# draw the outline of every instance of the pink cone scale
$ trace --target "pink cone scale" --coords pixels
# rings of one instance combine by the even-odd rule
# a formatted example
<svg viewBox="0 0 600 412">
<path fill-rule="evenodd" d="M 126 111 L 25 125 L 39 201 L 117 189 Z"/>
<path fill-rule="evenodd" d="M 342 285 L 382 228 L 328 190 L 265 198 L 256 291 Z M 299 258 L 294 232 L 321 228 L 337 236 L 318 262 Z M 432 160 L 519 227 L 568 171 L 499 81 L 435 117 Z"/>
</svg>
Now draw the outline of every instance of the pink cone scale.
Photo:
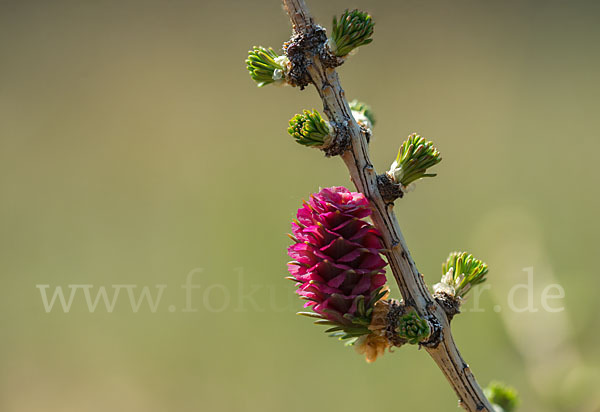
<svg viewBox="0 0 600 412">
<path fill-rule="evenodd" d="M 289 247 L 288 252 L 293 261 L 288 264 L 290 279 L 296 281 L 297 291 L 301 298 L 306 300 L 305 307 L 314 310 L 314 316 L 323 319 L 322 323 L 337 326 L 327 330 L 342 338 L 350 338 L 367 334 L 374 304 L 385 295 L 386 278 L 384 269 L 387 264 L 382 254 L 384 248 L 380 234 L 374 226 L 366 220 L 372 213 L 368 201 L 363 194 L 350 191 L 343 187 L 323 188 L 311 197 L 297 212 L 297 219 L 292 224 L 292 238 L 295 243 Z"/>
</svg>

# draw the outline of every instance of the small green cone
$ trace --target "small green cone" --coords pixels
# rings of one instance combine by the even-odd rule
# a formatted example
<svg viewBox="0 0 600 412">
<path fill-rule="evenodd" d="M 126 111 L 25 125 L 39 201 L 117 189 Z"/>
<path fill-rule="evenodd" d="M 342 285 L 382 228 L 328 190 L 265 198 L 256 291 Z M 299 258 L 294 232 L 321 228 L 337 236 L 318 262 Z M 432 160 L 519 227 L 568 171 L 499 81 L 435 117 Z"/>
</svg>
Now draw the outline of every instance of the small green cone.
<svg viewBox="0 0 600 412">
<path fill-rule="evenodd" d="M 399 336 L 404 339 L 410 344 L 417 344 L 425 339 L 429 336 L 431 331 L 428 322 L 422 318 L 413 310 L 412 311 L 402 316 L 399 320 L 397 330 Z"/>
</svg>

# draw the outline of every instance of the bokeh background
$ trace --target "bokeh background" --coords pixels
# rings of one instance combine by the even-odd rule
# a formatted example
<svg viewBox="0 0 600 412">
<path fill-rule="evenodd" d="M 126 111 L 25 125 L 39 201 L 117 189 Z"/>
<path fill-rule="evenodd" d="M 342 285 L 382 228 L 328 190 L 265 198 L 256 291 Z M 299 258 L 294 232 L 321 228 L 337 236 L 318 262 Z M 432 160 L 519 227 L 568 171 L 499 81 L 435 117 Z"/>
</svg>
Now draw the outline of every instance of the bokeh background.
<svg viewBox="0 0 600 412">
<path fill-rule="evenodd" d="M 290 24 L 278 1 L 106 0 L 0 0 L 0 36 L 0 410 L 4 412 L 55 411 L 208 411 L 455 410 L 456 398 L 429 356 L 413 347 L 402 348 L 371 365 L 294 312 L 302 308 L 290 282 L 284 280 L 289 223 L 301 201 L 321 186 L 350 185 L 343 163 L 297 145 L 286 134 L 287 120 L 303 108 L 321 108 L 315 90 L 271 87 L 257 89 L 246 73 L 244 60 L 251 45 L 278 46 L 290 36 Z M 457 344 L 483 386 L 495 378 L 517 386 L 523 397 L 522 411 L 600 411 L 600 346 L 597 260 L 600 195 L 597 170 L 600 122 L 600 3 L 595 1 L 467 0 L 340 1 L 308 1 L 317 20 L 329 26 L 332 15 L 357 6 L 371 12 L 376 21 L 375 40 L 339 69 L 346 94 L 371 103 L 378 120 L 371 146 L 373 161 L 380 172 L 389 166 L 401 141 L 414 130 L 433 140 L 444 156 L 436 178 L 419 183 L 416 191 L 397 203 L 396 211 L 415 260 L 430 285 L 439 281 L 440 264 L 451 250 L 466 249 L 490 263 L 490 287 L 465 305 L 465 313 L 453 322 Z M 92 314 L 79 288 L 67 314 L 57 302 L 47 314 L 38 285 L 61 286 L 68 297 L 68 285 L 92 285 L 92 298 L 103 285 L 112 297 L 112 285 L 129 285 L 137 298 L 145 286 L 157 297 L 156 285 L 166 285 L 155 312 L 144 302 L 135 313 L 123 288 L 111 313 L 101 303 Z M 528 282 L 527 271 L 533 273 L 532 302 L 537 312 L 514 312 L 507 303 L 510 288 Z M 542 309 L 542 290 L 553 283 L 564 288 L 564 298 L 548 301 L 556 313 Z M 198 288 L 192 290 L 194 312 L 187 312 L 184 285 L 189 275 Z M 529 295 L 522 289 L 515 294 L 518 308 L 527 308 Z"/>
</svg>

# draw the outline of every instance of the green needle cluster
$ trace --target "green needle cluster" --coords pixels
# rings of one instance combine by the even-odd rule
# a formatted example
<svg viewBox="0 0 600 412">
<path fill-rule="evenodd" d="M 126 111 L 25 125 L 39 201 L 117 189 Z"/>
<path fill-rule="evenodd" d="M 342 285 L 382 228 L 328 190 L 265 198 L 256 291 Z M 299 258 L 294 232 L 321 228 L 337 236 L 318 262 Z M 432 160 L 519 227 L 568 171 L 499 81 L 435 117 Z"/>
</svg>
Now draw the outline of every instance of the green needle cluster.
<svg viewBox="0 0 600 412">
<path fill-rule="evenodd" d="M 278 81 L 284 81 L 285 77 L 284 73 L 285 69 L 279 62 L 282 58 L 271 48 L 267 49 L 263 47 L 254 46 L 253 49 L 248 52 L 248 57 L 246 61 L 247 67 L 251 77 L 254 81 L 258 83 L 258 87 L 262 87 L 271 83 Z"/>
<path fill-rule="evenodd" d="M 413 309 L 412 311 L 402 316 L 399 320 L 397 330 L 399 336 L 404 339 L 410 344 L 417 344 L 427 338 L 430 333 L 430 327 L 427 321 L 419 316 Z"/>
<path fill-rule="evenodd" d="M 426 140 L 418 134 L 411 134 L 406 141 L 404 141 L 400 148 L 396 159 L 392 164 L 388 173 L 395 183 L 399 183 L 406 186 L 415 181 L 424 177 L 432 177 L 437 174 L 427 174 L 427 169 L 435 165 L 441 161 L 441 155 L 434 146 L 432 142 Z"/>
<path fill-rule="evenodd" d="M 343 57 L 347 55 L 354 49 L 360 46 L 368 44 L 372 41 L 374 23 L 371 17 L 368 13 L 357 10 L 350 11 L 346 10 L 339 19 L 339 23 L 335 16 L 333 19 L 333 25 L 330 46 L 337 57 Z"/>
<path fill-rule="evenodd" d="M 466 252 L 452 252 L 447 259 L 442 265 L 442 282 L 451 286 L 454 288 L 454 293 L 456 297 L 464 297 L 472 287 L 485 281 L 488 270 L 487 264 L 476 258 Z"/>
<path fill-rule="evenodd" d="M 495 407 L 499 407 L 501 412 L 514 412 L 516 409 L 520 401 L 518 393 L 515 389 L 500 382 L 492 382 L 483 390 L 486 396 Z"/>
<path fill-rule="evenodd" d="M 304 109 L 303 114 L 296 114 L 289 122 L 288 133 L 295 138 L 298 143 L 306 146 L 317 147 L 324 147 L 328 143 L 330 136 L 330 125 L 324 120 L 319 112 L 313 109 L 313 111 L 305 110 Z"/>
</svg>

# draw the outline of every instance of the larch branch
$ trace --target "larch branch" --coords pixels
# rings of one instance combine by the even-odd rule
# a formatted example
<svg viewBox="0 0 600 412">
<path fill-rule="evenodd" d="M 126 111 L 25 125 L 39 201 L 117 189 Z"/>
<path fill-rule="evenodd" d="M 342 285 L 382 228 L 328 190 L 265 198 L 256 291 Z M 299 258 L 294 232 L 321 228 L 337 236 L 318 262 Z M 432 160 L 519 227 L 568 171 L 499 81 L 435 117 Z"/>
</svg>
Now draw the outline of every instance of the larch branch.
<svg viewBox="0 0 600 412">
<path fill-rule="evenodd" d="M 484 411 L 493 412 L 493 408 L 487 399 L 468 366 L 461 356 L 452 336 L 449 320 L 444 310 L 431 295 L 412 258 L 393 210 L 393 204 L 385 202 L 378 189 L 377 174 L 370 160 L 367 140 L 352 115 L 335 68 L 325 66 L 319 55 L 309 53 L 305 56 L 308 61 L 306 70 L 311 82 L 316 88 L 322 100 L 325 113 L 336 130 L 344 130 L 350 140 L 350 146 L 341 156 L 357 189 L 368 198 L 373 209 L 372 217 L 374 224 L 381 233 L 387 251 L 386 255 L 391 269 L 406 305 L 414 308 L 421 317 L 428 319 L 435 319 L 441 327 L 442 333 L 440 341 L 435 347 L 424 347 L 442 371 L 459 399 L 459 405 L 469 412 Z M 303 0 L 282 0 L 292 22 L 295 35 L 309 35 L 316 26 Z"/>
</svg>

